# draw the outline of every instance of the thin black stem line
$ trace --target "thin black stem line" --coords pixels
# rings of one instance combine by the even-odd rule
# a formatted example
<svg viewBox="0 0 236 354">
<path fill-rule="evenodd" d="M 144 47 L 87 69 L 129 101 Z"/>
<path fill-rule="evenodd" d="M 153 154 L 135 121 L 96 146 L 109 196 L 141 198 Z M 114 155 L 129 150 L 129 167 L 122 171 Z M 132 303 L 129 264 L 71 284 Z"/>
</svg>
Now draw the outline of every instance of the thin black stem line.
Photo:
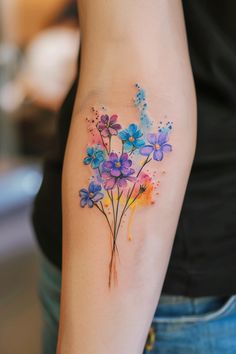
<svg viewBox="0 0 236 354">
<path fill-rule="evenodd" d="M 110 224 L 110 222 L 104 210 L 103 206 L 103 204 L 101 209 L 98 205 L 99 204 L 94 203 L 96 204 L 94 204 L 97 208 L 105 217 L 109 226 L 111 232 L 113 233 L 112 228 Z"/>
<path fill-rule="evenodd" d="M 103 145 L 108 155 L 109 155 L 109 152 L 107 147 L 105 143 L 102 135 L 98 128 L 97 128 L 99 132 Z"/>
<path fill-rule="evenodd" d="M 102 209 L 98 209 L 104 214 L 104 215 L 108 223 L 110 230 L 110 231 L 112 235 L 112 239 L 113 237 L 113 232 L 110 222 L 106 213 L 104 209 L 104 207 L 102 203 L 103 202 L 100 202 L 101 208 Z M 116 244 L 116 249 L 118 254 L 119 254 L 118 249 Z M 98 207 L 99 208 L 98 205 L 94 204 Z"/>
<path fill-rule="evenodd" d="M 132 155 L 136 149 L 137 148 L 131 148 L 133 149 L 129 152 L 129 156 L 133 156 Z"/>
<path fill-rule="evenodd" d="M 97 169 L 100 177 L 102 177 L 101 172 L 99 166 Z"/>
<path fill-rule="evenodd" d="M 125 153 L 124 152 L 124 142 L 122 140 L 122 150 L 121 154 Z"/>
<path fill-rule="evenodd" d="M 129 208 L 136 200 L 139 196 L 140 195 L 142 194 L 139 192 L 138 192 L 136 196 L 134 198 L 131 203 L 127 205 L 125 212 L 126 212 Z"/>
<path fill-rule="evenodd" d="M 113 202 L 114 210 L 113 208 L 114 222 L 114 228 L 113 243 L 111 257 L 110 261 L 109 278 L 109 288 L 111 285 L 111 280 L 112 272 L 113 262 L 115 251 L 117 248 L 116 240 L 118 235 L 117 230 L 118 213 L 119 209 L 119 205 L 120 199 L 123 193 L 123 190 L 120 194 L 119 186 L 117 185 L 118 196 L 116 206 L 116 208 L 115 209 L 114 202 L 113 191 L 111 191 L 111 199 Z M 118 255 L 119 257 L 119 252 Z"/>
<path fill-rule="evenodd" d="M 128 192 L 128 194 L 126 202 L 122 212 L 121 215 L 120 219 L 118 224 L 117 233 L 118 234 L 121 224 L 123 218 L 125 213 L 133 202 L 137 199 L 138 195 L 135 198 L 129 206 L 128 205 L 130 199 L 135 188 L 137 182 L 135 182 L 130 192 Z M 140 174 L 145 165 L 151 161 L 151 159 L 149 159 L 150 155 L 148 155 L 144 163 L 137 174 L 136 178 L 138 178 L 138 177 Z"/>
<path fill-rule="evenodd" d="M 111 150 L 111 135 L 109 135 L 109 150 L 108 154 L 110 154 Z"/>
<path fill-rule="evenodd" d="M 149 154 L 144 162 L 137 175 L 136 178 L 138 177 L 143 169 L 147 163 L 148 163 L 153 159 L 150 158 L 149 160 L 150 155 L 151 154 Z"/>
<path fill-rule="evenodd" d="M 127 196 L 126 202 L 124 207 L 121 213 L 120 219 L 118 225 L 116 233 L 118 235 L 119 230 L 120 228 L 121 222 L 125 213 L 126 208 L 131 194 L 130 195 L 130 191 L 129 189 Z"/>
<path fill-rule="evenodd" d="M 110 198 L 112 205 L 113 214 L 114 222 L 114 226 L 115 224 L 115 209 L 114 202 L 113 193 L 111 189 L 111 194 Z M 115 232 L 115 225 L 114 227 L 114 234 Z"/>
<path fill-rule="evenodd" d="M 109 227 L 112 234 L 112 228 L 110 222 L 106 213 L 104 209 L 104 207 L 101 201 L 100 203 L 102 211 L 102 212 L 104 215 L 109 225 Z"/>
</svg>

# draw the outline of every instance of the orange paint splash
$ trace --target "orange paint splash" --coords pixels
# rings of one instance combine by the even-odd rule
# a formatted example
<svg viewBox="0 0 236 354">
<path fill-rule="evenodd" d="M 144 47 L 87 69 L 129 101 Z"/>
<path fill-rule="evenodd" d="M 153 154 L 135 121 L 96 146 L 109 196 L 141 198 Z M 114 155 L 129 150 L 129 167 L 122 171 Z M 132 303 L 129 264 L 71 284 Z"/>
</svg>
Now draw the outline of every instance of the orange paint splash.
<svg viewBox="0 0 236 354">
<path fill-rule="evenodd" d="M 132 224 L 134 216 L 136 205 L 135 205 L 131 207 L 131 211 L 128 223 L 128 241 L 132 241 L 133 237 L 131 231 Z"/>
</svg>

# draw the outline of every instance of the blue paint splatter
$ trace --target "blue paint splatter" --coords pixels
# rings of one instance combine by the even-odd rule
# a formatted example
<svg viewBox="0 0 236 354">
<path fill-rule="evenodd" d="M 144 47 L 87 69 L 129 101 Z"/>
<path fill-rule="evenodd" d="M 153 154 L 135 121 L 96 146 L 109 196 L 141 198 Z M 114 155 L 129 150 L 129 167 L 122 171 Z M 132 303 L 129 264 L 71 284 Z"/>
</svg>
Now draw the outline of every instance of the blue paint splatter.
<svg viewBox="0 0 236 354">
<path fill-rule="evenodd" d="M 138 89 L 134 100 L 134 105 L 138 108 L 139 112 L 140 126 L 139 124 L 140 129 L 144 132 L 145 137 L 152 127 L 153 124 L 147 112 L 148 106 L 146 98 L 145 90 L 138 84 L 135 84 L 135 87 Z"/>
</svg>

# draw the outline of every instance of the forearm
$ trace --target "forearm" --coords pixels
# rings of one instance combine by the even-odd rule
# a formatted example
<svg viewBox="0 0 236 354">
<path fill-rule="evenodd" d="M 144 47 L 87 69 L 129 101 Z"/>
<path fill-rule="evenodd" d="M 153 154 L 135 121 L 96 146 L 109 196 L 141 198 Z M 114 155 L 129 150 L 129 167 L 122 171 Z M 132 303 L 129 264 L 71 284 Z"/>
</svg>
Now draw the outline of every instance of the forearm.
<svg viewBox="0 0 236 354">
<path fill-rule="evenodd" d="M 195 147 L 195 103 L 193 86 L 186 45 L 181 9 L 179 1 L 172 1 L 171 5 L 164 1 L 149 1 L 150 8 L 146 7 L 146 2 L 138 1 L 133 12 L 144 3 L 146 8 L 134 15 L 140 24 L 132 23 L 127 36 L 123 32 L 124 24 L 119 22 L 120 15 L 115 19 L 114 28 L 105 37 L 90 19 L 90 10 L 85 6 L 82 25 L 82 58 L 79 88 L 67 146 L 63 176 L 63 269 L 62 302 L 58 353 L 111 354 L 141 354 L 149 326 L 158 300 L 166 270 Z M 112 189 L 102 189 L 104 197 L 108 195 L 107 209 L 104 209 L 110 223 L 96 205 L 92 208 L 80 207 L 79 191 L 88 185 L 90 177 L 95 175 L 96 183 L 105 186 L 102 163 L 99 168 L 102 178 L 97 177 L 94 169 L 85 165 L 86 147 L 90 146 L 93 139 L 90 128 L 96 126 L 92 121 L 97 122 L 92 107 L 98 111 L 98 122 L 105 110 L 108 115 L 117 114 L 119 123 L 123 130 L 133 123 L 140 127 L 141 123 L 138 109 L 132 102 L 137 90 L 133 84 L 138 81 L 147 93 L 148 113 L 153 123 L 150 133 L 156 133 L 161 120 L 163 128 L 168 121 L 173 122 L 173 127 L 169 142 L 174 150 L 165 154 L 163 160 L 158 161 L 153 158 L 142 168 L 147 156 L 142 154 L 142 150 L 136 148 L 135 157 L 128 152 L 130 161 L 136 159 L 140 164 L 132 175 L 136 180 L 128 181 L 117 209 L 117 199 L 122 190 L 118 177 Z M 150 177 L 156 188 L 145 190 L 132 205 L 140 179 L 139 168 Z M 123 141 L 117 136 L 112 136 L 113 146 L 102 146 L 102 138 L 100 147 L 104 152 L 105 160 L 109 160 L 109 155 L 111 151 L 121 155 Z M 131 208 L 124 209 L 127 197 L 134 186 L 133 193 L 127 205 Z M 143 24 L 143 29 L 137 32 L 142 23 L 142 16 L 151 20 Z M 115 213 L 109 199 L 114 194 Z M 153 11 L 157 11 L 156 23 L 151 15 Z M 91 26 L 96 29 L 96 34 L 88 30 Z M 111 267 L 112 249 L 115 255 Z M 133 1 L 127 1 L 128 7 L 133 5 Z M 97 13 L 98 23 L 101 14 Z M 150 11 L 149 17 L 144 11 Z M 152 150 L 149 157 L 154 157 Z M 106 207 L 105 199 L 101 202 Z M 116 240 L 114 250 L 114 233 Z"/>
</svg>

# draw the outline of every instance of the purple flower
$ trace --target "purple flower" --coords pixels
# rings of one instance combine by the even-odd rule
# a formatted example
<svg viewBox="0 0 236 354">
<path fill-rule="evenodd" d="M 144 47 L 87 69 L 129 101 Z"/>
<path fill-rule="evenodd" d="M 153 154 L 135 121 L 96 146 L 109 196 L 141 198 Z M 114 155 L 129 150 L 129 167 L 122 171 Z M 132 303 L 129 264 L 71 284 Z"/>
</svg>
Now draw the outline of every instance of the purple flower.
<svg viewBox="0 0 236 354">
<path fill-rule="evenodd" d="M 172 151 L 172 146 L 169 144 L 167 144 L 168 137 L 168 133 L 164 132 L 162 132 L 158 134 L 153 134 L 153 133 L 148 135 L 148 141 L 151 145 L 146 145 L 140 148 L 139 151 L 141 155 L 148 156 L 152 153 L 153 153 L 153 159 L 157 161 L 161 161 L 165 152 L 169 152 Z"/>
<path fill-rule="evenodd" d="M 83 207 L 84 208 L 87 204 L 91 209 L 94 205 L 94 204 L 101 200 L 104 196 L 104 194 L 100 192 L 102 188 L 101 185 L 94 183 L 96 182 L 91 182 L 89 185 L 88 190 L 84 188 L 79 191 L 79 195 L 81 199 L 80 202 L 81 207 Z"/>
<path fill-rule="evenodd" d="M 119 130 L 121 129 L 121 125 L 116 123 L 118 116 L 114 114 L 109 119 L 109 116 L 107 115 L 102 115 L 97 125 L 97 128 L 103 137 L 108 137 L 113 135 L 117 135 Z"/>
<path fill-rule="evenodd" d="M 109 156 L 109 160 L 102 163 L 102 177 L 104 180 L 104 188 L 107 190 L 113 189 L 113 188 L 116 184 L 120 187 L 124 187 L 127 185 L 127 181 L 136 181 L 135 177 L 131 176 L 135 172 L 133 168 L 131 168 L 132 162 L 128 157 L 128 153 L 123 153 L 120 157 L 115 153 L 111 153 Z"/>
</svg>

